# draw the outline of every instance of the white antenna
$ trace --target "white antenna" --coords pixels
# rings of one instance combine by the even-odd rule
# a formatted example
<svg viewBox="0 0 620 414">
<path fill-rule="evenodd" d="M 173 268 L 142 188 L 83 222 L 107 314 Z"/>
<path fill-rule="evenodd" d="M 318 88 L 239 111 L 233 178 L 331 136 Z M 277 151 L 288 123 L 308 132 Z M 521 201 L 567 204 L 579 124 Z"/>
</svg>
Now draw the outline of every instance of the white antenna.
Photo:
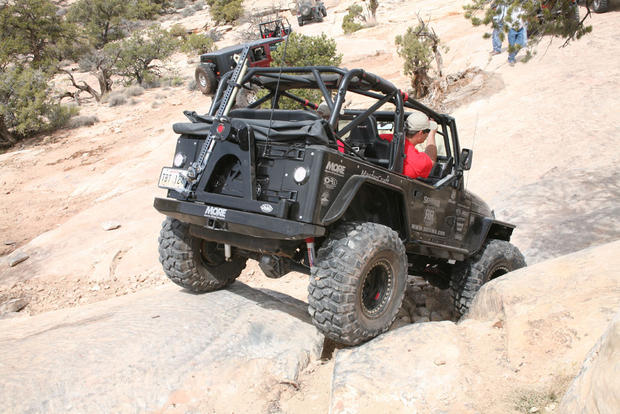
<svg viewBox="0 0 620 414">
<path fill-rule="evenodd" d="M 475 124 L 473 137 L 472 142 L 472 149 L 471 147 L 472 153 L 473 153 L 475 145 L 475 141 L 476 137 L 478 120 L 479 116 L 479 111 L 478 113 L 477 111 Z M 468 185 L 469 176 L 470 174 L 468 173 L 466 178 L 465 181 L 465 189 L 467 189 Z"/>
</svg>

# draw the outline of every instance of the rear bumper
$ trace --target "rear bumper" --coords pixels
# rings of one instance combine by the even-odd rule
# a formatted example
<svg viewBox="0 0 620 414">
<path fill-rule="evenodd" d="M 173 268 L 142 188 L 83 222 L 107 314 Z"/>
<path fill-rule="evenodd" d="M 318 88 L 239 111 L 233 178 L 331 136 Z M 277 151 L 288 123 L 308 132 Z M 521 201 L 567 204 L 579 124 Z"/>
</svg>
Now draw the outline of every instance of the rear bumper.
<svg viewBox="0 0 620 414">
<path fill-rule="evenodd" d="M 226 208 L 220 208 L 194 202 L 181 201 L 167 198 L 154 198 L 154 208 L 166 216 L 172 217 L 184 222 L 209 229 L 211 233 L 215 232 L 232 233 L 259 238 L 285 240 L 302 240 L 309 237 L 320 237 L 325 235 L 325 228 L 311 224 L 293 221 L 276 217 Z M 221 239 L 227 239 L 223 233 Z"/>
</svg>

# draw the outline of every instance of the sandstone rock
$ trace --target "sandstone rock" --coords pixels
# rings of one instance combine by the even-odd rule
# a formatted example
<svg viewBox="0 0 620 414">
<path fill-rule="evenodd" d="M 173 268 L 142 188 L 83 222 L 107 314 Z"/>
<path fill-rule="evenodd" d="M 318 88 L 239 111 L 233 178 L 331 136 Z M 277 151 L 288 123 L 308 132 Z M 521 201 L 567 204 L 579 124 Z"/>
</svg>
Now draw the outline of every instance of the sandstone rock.
<svg viewBox="0 0 620 414">
<path fill-rule="evenodd" d="M 13 267 L 20 263 L 24 262 L 26 260 L 30 257 L 29 255 L 22 252 L 17 252 L 8 257 L 8 266 Z"/>
<path fill-rule="evenodd" d="M 319 359 L 324 338 L 310 322 L 306 304 L 291 298 L 281 300 L 236 282 L 229 289 L 197 296 L 174 286 L 143 291 L 133 295 L 37 315 L 27 319 L 17 318 L 0 320 L 0 390 L 0 407 L 10 407 L 10 412 L 144 412 L 148 411 L 203 412 L 267 412 L 273 397 L 269 392 L 281 383 L 295 383 L 299 372 L 311 361 Z"/>
<path fill-rule="evenodd" d="M 18 312 L 27 306 L 29 302 L 27 298 L 16 298 L 5 301 L 0 305 L 0 315 L 8 313 Z"/>
<path fill-rule="evenodd" d="M 605 332 L 586 357 L 581 370 L 562 399 L 559 409 L 560 413 L 583 413 L 612 414 L 617 413 L 620 408 L 620 313 L 617 313 Z"/>
<path fill-rule="evenodd" d="M 620 269 L 620 240 L 545 262 L 507 274 L 484 285 L 476 297 L 466 318 L 492 322 L 502 320 L 508 346 L 507 355 L 509 361 L 540 360 L 538 368 L 541 372 L 573 372 L 576 360 L 580 364 L 599 336 L 603 333 L 614 314 L 620 300 L 620 279 L 617 272 L 611 269 Z"/>
<path fill-rule="evenodd" d="M 121 226 L 121 224 L 115 221 L 106 221 L 101 224 L 102 229 L 106 231 L 114 230 L 120 228 Z"/>
<path fill-rule="evenodd" d="M 450 407 L 450 403 L 465 392 L 466 388 L 458 368 L 460 356 L 457 328 L 453 322 L 441 322 L 432 324 L 412 325 L 387 333 L 357 348 L 339 350 L 336 356 L 332 382 L 332 398 L 330 404 L 330 414 L 368 412 L 367 407 L 372 407 L 373 412 L 382 413 L 398 413 L 433 412 Z M 436 365 L 436 360 L 444 363 Z"/>
</svg>

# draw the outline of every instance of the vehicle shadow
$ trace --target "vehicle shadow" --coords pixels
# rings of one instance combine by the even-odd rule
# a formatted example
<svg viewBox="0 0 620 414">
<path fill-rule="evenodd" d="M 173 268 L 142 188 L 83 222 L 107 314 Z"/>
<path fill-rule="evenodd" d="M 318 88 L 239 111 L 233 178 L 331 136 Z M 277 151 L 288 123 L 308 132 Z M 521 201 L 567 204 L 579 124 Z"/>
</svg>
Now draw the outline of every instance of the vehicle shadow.
<svg viewBox="0 0 620 414">
<path fill-rule="evenodd" d="M 237 281 L 226 290 L 253 302 L 262 308 L 284 312 L 307 324 L 312 324 L 311 318 L 308 312 L 308 304 L 305 302 L 286 294 L 268 289 L 259 289 L 253 288 L 241 282 Z"/>
</svg>

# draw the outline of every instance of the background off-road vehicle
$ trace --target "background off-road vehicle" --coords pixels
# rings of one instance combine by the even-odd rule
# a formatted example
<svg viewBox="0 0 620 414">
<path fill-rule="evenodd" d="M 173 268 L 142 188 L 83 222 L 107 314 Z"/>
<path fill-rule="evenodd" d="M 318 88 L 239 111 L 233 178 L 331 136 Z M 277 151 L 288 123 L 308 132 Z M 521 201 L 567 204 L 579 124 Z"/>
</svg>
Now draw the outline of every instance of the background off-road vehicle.
<svg viewBox="0 0 620 414">
<path fill-rule="evenodd" d="M 228 47 L 212 52 L 200 55 L 200 62 L 195 71 L 195 78 L 197 86 L 202 93 L 206 95 L 212 95 L 215 91 L 222 76 L 236 67 L 238 57 L 246 47 L 250 47 L 250 52 L 248 56 L 250 66 L 269 67 L 272 60 L 271 52 L 291 33 L 291 27 L 286 18 L 278 18 L 273 20 L 260 23 L 259 27 L 261 39 L 253 42 Z"/>
<path fill-rule="evenodd" d="M 291 9 L 297 16 L 298 24 L 300 27 L 307 23 L 318 22 L 322 22 L 327 15 L 326 7 L 322 1 L 310 0 L 302 0 L 291 4 Z"/>
<path fill-rule="evenodd" d="M 488 205 L 464 188 L 463 172 L 471 167 L 472 151 L 460 148 L 455 119 L 438 113 L 407 96 L 388 81 L 360 69 L 349 70 L 333 67 L 269 68 L 252 67 L 230 85 L 246 84 L 266 91 L 246 108 L 229 110 L 228 101 L 238 87 L 219 87 L 208 114 L 185 113 L 192 122 L 175 124 L 173 129 L 179 135 L 172 167 L 162 169 L 159 186 L 168 189 L 167 198 L 155 198 L 154 207 L 166 216 L 159 241 L 160 260 L 169 279 L 193 292 L 209 292 L 229 286 L 241 273 L 249 258 L 257 260 L 267 277 L 278 278 L 293 270 L 310 275 L 308 291 L 309 312 L 316 327 L 328 337 L 343 344 L 359 344 L 389 329 L 402 303 L 408 275 L 422 276 L 436 286 L 452 289 L 455 309 L 459 314 L 466 312 L 476 292 L 485 282 L 526 265 L 521 252 L 509 242 L 514 226 L 497 220 Z M 409 108 L 422 111 L 437 122 L 438 159 L 428 179 L 412 179 L 402 174 L 405 139 L 403 128 Z M 326 121 L 312 111 L 278 109 L 282 101 L 308 103 L 294 92 L 304 89 L 320 90 L 332 114 Z M 368 104 L 361 109 L 343 110 L 343 104 L 350 95 L 362 96 Z M 258 109 L 263 104 L 273 109 Z M 226 83 L 233 74 L 225 74 Z"/>
</svg>

